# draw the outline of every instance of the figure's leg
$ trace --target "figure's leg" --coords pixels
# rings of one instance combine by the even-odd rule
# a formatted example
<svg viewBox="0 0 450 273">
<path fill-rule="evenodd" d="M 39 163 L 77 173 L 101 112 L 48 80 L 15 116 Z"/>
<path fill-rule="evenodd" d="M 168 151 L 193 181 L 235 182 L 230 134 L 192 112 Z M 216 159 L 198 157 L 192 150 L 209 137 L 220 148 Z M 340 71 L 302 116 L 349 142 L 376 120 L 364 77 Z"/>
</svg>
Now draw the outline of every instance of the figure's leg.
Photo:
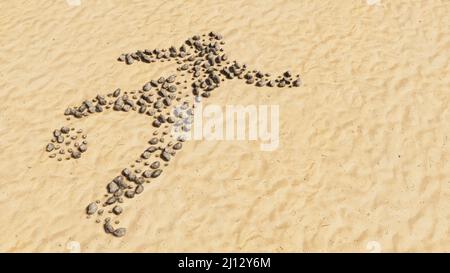
<svg viewBox="0 0 450 273">
<path fill-rule="evenodd" d="M 149 147 L 142 152 L 138 158 L 137 158 L 109 183 L 106 188 L 107 193 L 102 201 L 98 200 L 88 205 L 86 209 L 87 214 L 93 216 L 97 214 L 97 221 L 100 222 L 103 217 L 103 225 L 106 232 L 118 237 L 123 236 L 126 232 L 125 228 L 115 228 L 113 217 L 117 217 L 122 214 L 123 210 L 121 203 L 133 198 L 143 192 L 146 183 L 158 178 L 178 151 L 182 148 L 184 139 L 172 134 L 171 126 L 176 126 L 178 121 L 186 119 L 186 115 L 180 114 L 181 111 L 188 115 L 193 115 L 192 106 L 190 102 L 192 95 L 189 94 L 188 81 L 181 83 L 176 81 L 176 76 L 172 75 L 167 78 L 162 77 L 156 81 L 151 81 L 152 89 L 153 93 L 141 90 L 146 94 L 135 103 L 141 107 L 144 105 L 151 109 L 146 112 L 152 120 L 152 124 L 155 128 L 152 137 L 148 140 Z M 104 217 L 105 209 L 108 208 L 108 215 Z M 172 86 L 178 86 L 174 89 Z"/>
</svg>

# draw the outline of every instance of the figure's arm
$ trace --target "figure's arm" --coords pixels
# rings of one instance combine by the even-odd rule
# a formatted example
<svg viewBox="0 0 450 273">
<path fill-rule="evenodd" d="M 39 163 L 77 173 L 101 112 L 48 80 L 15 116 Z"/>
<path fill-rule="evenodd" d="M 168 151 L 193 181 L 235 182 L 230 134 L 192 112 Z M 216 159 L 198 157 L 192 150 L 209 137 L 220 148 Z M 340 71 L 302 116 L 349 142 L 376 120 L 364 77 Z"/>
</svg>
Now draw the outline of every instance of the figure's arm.
<svg viewBox="0 0 450 273">
<path fill-rule="evenodd" d="M 299 87 L 302 83 L 299 75 L 294 75 L 289 71 L 287 71 L 278 76 L 274 77 L 268 73 L 264 73 L 260 71 L 256 70 L 250 70 L 245 64 L 241 65 L 235 61 L 233 63 L 226 67 L 221 70 L 221 73 L 230 79 L 235 78 L 245 80 L 246 84 L 251 84 L 260 87 L 268 86 L 269 87 L 275 87 L 284 88 Z"/>
<path fill-rule="evenodd" d="M 139 61 L 147 63 L 151 63 L 159 61 L 163 62 L 164 61 L 175 61 L 179 59 L 183 58 L 189 55 L 189 47 L 183 45 L 177 49 L 174 45 L 166 49 L 154 49 L 152 50 L 148 49 L 142 50 L 138 50 L 135 52 L 122 54 L 118 57 L 118 61 L 123 62 L 129 65 L 134 64 L 134 61 Z"/>
</svg>

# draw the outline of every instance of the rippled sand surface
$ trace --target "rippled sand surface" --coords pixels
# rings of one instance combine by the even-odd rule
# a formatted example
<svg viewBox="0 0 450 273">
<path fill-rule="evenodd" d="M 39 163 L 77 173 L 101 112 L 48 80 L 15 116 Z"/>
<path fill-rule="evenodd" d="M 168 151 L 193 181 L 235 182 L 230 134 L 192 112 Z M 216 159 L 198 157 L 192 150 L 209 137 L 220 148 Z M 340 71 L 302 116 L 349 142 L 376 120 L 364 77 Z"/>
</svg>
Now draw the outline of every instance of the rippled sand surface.
<svg viewBox="0 0 450 273">
<path fill-rule="evenodd" d="M 448 251 L 450 247 L 450 66 L 449 1 L 94 1 L 46 1 L 2 1 L 0 23 L 0 223 L 0 252 L 89 252 L 260 251 L 264 252 L 391 251 Z M 272 152 L 261 151 L 256 141 L 193 141 L 186 143 L 169 168 L 139 196 L 126 203 L 121 223 L 129 229 L 125 237 L 115 238 L 104 233 L 100 225 L 86 218 L 84 207 L 104 193 L 106 183 L 144 149 L 152 130 L 147 117 L 122 113 L 108 113 L 87 119 L 66 121 L 62 114 L 66 107 L 119 87 L 125 90 L 138 89 L 147 81 L 168 73 L 176 67 L 168 63 L 125 65 L 116 61 L 117 55 L 139 49 L 165 47 L 179 44 L 192 35 L 206 33 L 212 30 L 221 33 L 227 42 L 226 49 L 231 57 L 263 71 L 278 74 L 288 69 L 303 76 L 303 87 L 293 89 L 259 88 L 246 85 L 241 81 L 228 81 L 206 102 L 212 104 L 274 104 L 280 106 L 280 147 Z M 49 159 L 44 149 L 53 129 L 64 125 L 81 127 L 89 134 L 89 150 L 81 159 L 59 162 Z"/>
</svg>

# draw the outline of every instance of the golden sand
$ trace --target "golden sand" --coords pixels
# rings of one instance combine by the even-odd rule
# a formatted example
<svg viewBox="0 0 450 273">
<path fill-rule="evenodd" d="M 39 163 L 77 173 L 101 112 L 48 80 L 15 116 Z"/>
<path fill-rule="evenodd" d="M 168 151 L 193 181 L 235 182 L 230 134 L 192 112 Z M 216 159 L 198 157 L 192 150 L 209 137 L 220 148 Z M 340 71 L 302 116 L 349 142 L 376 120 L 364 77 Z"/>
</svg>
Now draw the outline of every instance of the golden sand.
<svg viewBox="0 0 450 273">
<path fill-rule="evenodd" d="M 450 136 L 449 1 L 285 1 L 80 1 L 46 1 L 30 0 L 20 4 L 16 1 L 2 1 L 0 23 L 0 252 L 90 252 L 259 251 L 263 252 L 394 251 L 448 251 L 450 247 Z M 142 84 L 174 69 L 170 63 L 125 65 L 116 61 L 117 55 L 139 49 L 165 47 L 180 43 L 190 36 L 211 31 L 220 32 L 226 39 L 229 56 L 263 71 L 278 74 L 287 69 L 302 75 L 303 87 L 294 89 L 256 88 L 236 80 L 227 82 L 206 102 L 216 104 L 276 104 L 280 106 L 280 147 L 274 152 L 261 151 L 255 141 L 192 141 L 186 143 L 167 171 L 138 197 L 126 203 L 121 221 L 129 233 L 121 239 L 106 235 L 92 219 L 86 220 L 85 206 L 105 192 L 105 184 L 144 149 L 152 128 L 144 116 L 108 113 L 87 119 L 66 121 L 62 114 L 66 107 L 119 87 L 125 90 L 142 88 Z M 49 159 L 44 148 L 53 129 L 67 124 L 83 128 L 89 135 L 89 151 L 79 160 L 58 162 Z"/>
</svg>

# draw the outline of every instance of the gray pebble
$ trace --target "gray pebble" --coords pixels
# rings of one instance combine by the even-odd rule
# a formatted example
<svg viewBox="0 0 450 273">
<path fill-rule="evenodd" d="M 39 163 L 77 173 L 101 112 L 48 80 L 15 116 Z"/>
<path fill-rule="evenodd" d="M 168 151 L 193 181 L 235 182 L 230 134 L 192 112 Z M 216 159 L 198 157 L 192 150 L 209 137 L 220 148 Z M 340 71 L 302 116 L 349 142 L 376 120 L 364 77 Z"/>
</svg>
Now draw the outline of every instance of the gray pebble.
<svg viewBox="0 0 450 273">
<path fill-rule="evenodd" d="M 113 227 L 109 222 L 110 221 L 106 222 L 104 225 L 104 228 L 106 233 L 112 233 L 114 232 L 114 228 Z"/>
<path fill-rule="evenodd" d="M 164 151 L 161 153 L 161 158 L 166 161 L 170 161 L 171 157 L 171 156 L 168 152 Z"/>
<path fill-rule="evenodd" d="M 79 151 L 83 153 L 84 152 L 87 150 L 87 146 L 85 144 L 81 144 L 80 146 L 79 144 L 79 148 L 78 146 Z"/>
<path fill-rule="evenodd" d="M 152 138 L 149 142 L 150 144 L 154 145 L 158 143 L 159 141 L 159 139 L 155 137 L 156 138 Z"/>
<path fill-rule="evenodd" d="M 89 204 L 86 209 L 87 214 L 90 215 L 94 214 L 97 210 L 97 204 L 94 202 L 93 202 Z"/>
<path fill-rule="evenodd" d="M 114 197 L 111 197 L 106 200 L 106 204 L 110 205 L 115 203 L 117 200 L 117 198 L 113 196 Z"/>
<path fill-rule="evenodd" d="M 153 172 L 151 176 L 153 178 L 157 178 L 162 172 L 162 170 L 160 169 L 158 169 L 154 171 Z"/>
<path fill-rule="evenodd" d="M 140 185 L 136 186 L 135 190 L 135 194 L 139 194 L 143 192 L 144 188 L 143 185 Z"/>
<path fill-rule="evenodd" d="M 122 174 L 126 177 L 128 177 L 131 173 L 131 171 L 127 168 L 126 168 L 122 170 Z"/>
<path fill-rule="evenodd" d="M 146 151 L 140 156 L 145 159 L 146 159 L 150 158 L 151 154 L 150 152 Z"/>
<path fill-rule="evenodd" d="M 182 143 L 178 142 L 174 145 L 173 144 L 173 149 L 176 150 L 180 150 L 182 147 Z"/>
<path fill-rule="evenodd" d="M 119 89 L 118 87 L 113 93 L 113 97 L 118 97 L 120 95 L 121 91 L 120 87 Z"/>
<path fill-rule="evenodd" d="M 46 147 L 46 151 L 49 152 L 53 151 L 55 147 L 53 143 L 49 143 Z"/>
<path fill-rule="evenodd" d="M 107 189 L 109 193 L 114 193 L 119 190 L 119 186 L 113 181 L 114 182 L 110 182 L 107 186 Z"/>
<path fill-rule="evenodd" d="M 64 141 L 64 137 L 61 135 L 60 134 L 57 138 L 57 142 L 59 143 L 63 143 Z"/>
<path fill-rule="evenodd" d="M 122 207 L 118 206 L 115 206 L 112 211 L 113 211 L 114 214 L 118 215 L 122 213 L 123 211 Z"/>
<path fill-rule="evenodd" d="M 136 192 L 132 191 L 129 190 L 125 192 L 125 196 L 128 198 L 134 198 L 135 193 Z"/>
<path fill-rule="evenodd" d="M 145 178 L 150 178 L 152 174 L 150 170 L 147 170 L 143 172 L 142 176 Z"/>
<path fill-rule="evenodd" d="M 62 127 L 60 131 L 65 134 L 69 133 L 70 132 L 70 128 L 68 127 L 64 127 L 66 126 Z"/>
<path fill-rule="evenodd" d="M 120 228 L 116 229 L 113 233 L 114 236 L 117 237 L 123 237 L 126 233 L 126 228 Z"/>
<path fill-rule="evenodd" d="M 158 161 L 154 161 L 150 166 L 150 168 L 154 169 L 158 169 L 160 166 L 160 162 Z"/>
<path fill-rule="evenodd" d="M 152 86 L 150 82 L 146 83 L 143 87 L 143 91 L 149 91 L 150 90 Z"/>
<path fill-rule="evenodd" d="M 77 159 L 81 157 L 81 153 L 79 151 L 75 150 L 71 152 L 73 153 L 71 154 L 74 159 Z"/>
</svg>

